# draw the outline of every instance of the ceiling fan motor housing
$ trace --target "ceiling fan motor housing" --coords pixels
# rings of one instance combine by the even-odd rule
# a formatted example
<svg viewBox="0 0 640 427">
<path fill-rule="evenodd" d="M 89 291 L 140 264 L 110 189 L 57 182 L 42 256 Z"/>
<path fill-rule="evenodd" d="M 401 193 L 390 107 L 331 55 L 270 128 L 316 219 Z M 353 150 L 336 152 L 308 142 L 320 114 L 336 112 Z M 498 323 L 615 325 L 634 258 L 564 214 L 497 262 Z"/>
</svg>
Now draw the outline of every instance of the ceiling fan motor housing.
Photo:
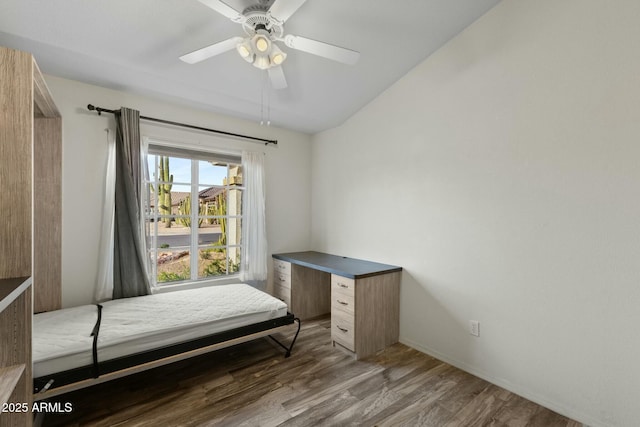
<svg viewBox="0 0 640 427">
<path fill-rule="evenodd" d="M 284 33 L 283 23 L 275 19 L 269 14 L 267 5 L 257 4 L 259 5 L 250 6 L 242 12 L 246 19 L 243 24 L 243 28 L 246 34 L 250 36 L 255 35 L 258 29 L 264 29 L 269 32 L 271 40 L 275 41 L 281 39 Z"/>
</svg>

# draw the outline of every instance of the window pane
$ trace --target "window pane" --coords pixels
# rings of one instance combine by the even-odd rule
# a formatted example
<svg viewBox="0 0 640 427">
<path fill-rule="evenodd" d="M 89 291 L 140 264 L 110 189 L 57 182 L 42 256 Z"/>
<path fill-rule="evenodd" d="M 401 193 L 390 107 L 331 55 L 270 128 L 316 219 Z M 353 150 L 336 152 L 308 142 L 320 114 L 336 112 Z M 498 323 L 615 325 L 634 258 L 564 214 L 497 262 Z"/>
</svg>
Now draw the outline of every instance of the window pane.
<svg viewBox="0 0 640 427">
<path fill-rule="evenodd" d="M 210 186 L 218 185 L 219 186 L 226 185 L 227 177 L 227 165 L 216 162 L 198 161 L 199 173 L 199 182 L 201 185 Z"/>
<path fill-rule="evenodd" d="M 189 280 L 190 278 L 190 258 L 188 250 L 178 250 L 174 251 L 170 250 L 161 250 L 158 252 L 157 263 L 157 282 L 162 283 Z"/>
<path fill-rule="evenodd" d="M 229 159 L 212 157 L 208 154 L 188 151 L 174 151 L 167 147 L 152 148 L 148 158 L 149 174 L 149 186 L 144 195 L 150 258 L 158 283 L 188 281 L 238 273 L 240 258 L 240 217 L 242 213 L 242 177 L 241 168 L 236 159 Z M 197 187 L 197 200 L 192 200 L 192 183 Z"/>
<path fill-rule="evenodd" d="M 190 247 L 191 241 L 190 229 L 184 224 L 189 222 L 189 218 L 173 217 L 159 217 L 157 227 L 157 248 L 162 249 L 177 249 L 182 248 L 187 249 Z M 155 227 L 152 227 L 151 234 L 155 234 Z M 167 223 L 171 223 L 170 227 L 167 227 Z"/>
<path fill-rule="evenodd" d="M 223 233 L 223 228 L 225 224 L 224 220 L 214 219 L 201 219 L 201 225 L 198 229 L 198 245 L 212 248 L 215 247 L 224 247 L 226 243 L 226 239 Z M 210 224 L 210 220 L 215 222 Z"/>
<path fill-rule="evenodd" d="M 172 183 L 176 185 L 187 185 L 187 190 L 181 188 L 180 191 L 188 191 L 188 186 L 191 182 L 191 159 L 171 156 L 163 156 L 151 154 L 148 157 L 149 177 L 152 182 Z"/>
<path fill-rule="evenodd" d="M 163 158 L 165 162 L 159 163 L 159 173 L 158 182 L 172 182 L 178 185 L 185 184 L 189 185 L 192 181 L 191 176 L 191 161 L 192 160 L 178 157 L 160 156 L 161 161 Z M 188 187 L 187 189 L 182 189 L 182 191 L 188 191 Z M 166 166 L 168 161 L 168 167 Z"/>
<path fill-rule="evenodd" d="M 225 187 L 217 187 L 206 187 L 199 192 L 201 200 L 201 209 L 199 213 L 202 216 L 201 227 L 208 227 L 206 226 L 218 227 L 220 233 L 224 233 L 226 229 L 226 217 L 229 213 L 227 201 L 227 191 Z"/>
<path fill-rule="evenodd" d="M 157 180 L 157 175 L 156 164 L 158 156 L 154 154 L 149 153 L 147 157 L 147 163 L 149 180 L 152 182 Z"/>
<path fill-rule="evenodd" d="M 150 185 L 151 191 L 149 204 L 150 210 L 164 216 L 171 215 L 180 215 L 179 208 L 184 199 L 190 195 L 191 171 L 191 160 L 177 157 L 150 155 L 148 159 L 150 179 L 152 181 Z M 165 226 L 165 228 L 170 228 L 174 222 L 165 217 L 161 221 Z"/>
<path fill-rule="evenodd" d="M 201 210 L 200 215 L 214 216 L 217 215 L 226 215 L 226 197 L 225 195 L 226 191 L 225 187 L 217 186 L 200 186 L 198 192 L 201 205 Z"/>
<path fill-rule="evenodd" d="M 231 258 L 225 249 L 205 248 L 201 248 L 199 251 L 199 267 L 198 278 L 202 278 L 226 275 L 238 272 L 239 263 Z"/>
</svg>

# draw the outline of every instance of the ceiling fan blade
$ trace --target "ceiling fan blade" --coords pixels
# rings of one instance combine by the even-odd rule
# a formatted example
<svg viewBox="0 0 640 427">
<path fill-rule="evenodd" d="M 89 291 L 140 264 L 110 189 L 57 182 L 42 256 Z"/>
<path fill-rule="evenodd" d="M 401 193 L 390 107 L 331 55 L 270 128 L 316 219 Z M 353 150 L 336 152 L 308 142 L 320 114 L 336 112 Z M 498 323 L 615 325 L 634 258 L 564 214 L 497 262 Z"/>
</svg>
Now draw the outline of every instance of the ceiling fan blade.
<svg viewBox="0 0 640 427">
<path fill-rule="evenodd" d="M 291 35 L 286 35 L 283 40 L 287 46 L 294 49 L 320 56 L 336 61 L 351 65 L 353 65 L 358 61 L 360 54 L 359 52 L 318 41 L 299 36 Z"/>
<path fill-rule="evenodd" d="M 299 9 L 307 0 L 275 0 L 275 1 L 267 13 L 277 20 L 283 23 Z"/>
<path fill-rule="evenodd" d="M 281 66 L 276 66 L 268 69 L 268 74 L 273 88 L 278 90 L 287 88 L 287 82 L 283 70 Z"/>
<path fill-rule="evenodd" d="M 233 49 L 243 40 L 241 37 L 235 37 L 228 39 L 186 54 L 180 57 L 180 60 L 190 64 L 194 64 Z"/>
<path fill-rule="evenodd" d="M 203 4 L 233 21 L 237 23 L 242 23 L 246 20 L 245 16 L 227 4 L 220 0 L 198 0 Z"/>
</svg>

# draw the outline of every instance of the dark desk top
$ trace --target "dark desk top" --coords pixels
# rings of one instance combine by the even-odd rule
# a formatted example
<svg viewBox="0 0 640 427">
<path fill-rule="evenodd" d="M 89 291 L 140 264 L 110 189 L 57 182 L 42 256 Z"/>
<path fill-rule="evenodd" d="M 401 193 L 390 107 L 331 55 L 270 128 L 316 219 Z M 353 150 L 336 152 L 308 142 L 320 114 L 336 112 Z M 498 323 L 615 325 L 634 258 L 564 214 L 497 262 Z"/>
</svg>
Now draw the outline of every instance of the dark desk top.
<svg viewBox="0 0 640 427">
<path fill-rule="evenodd" d="M 402 271 L 402 267 L 345 257 L 332 255 L 324 253 L 312 251 L 300 252 L 273 254 L 273 258 L 303 266 L 348 278 L 357 279 L 383 274 Z"/>
</svg>

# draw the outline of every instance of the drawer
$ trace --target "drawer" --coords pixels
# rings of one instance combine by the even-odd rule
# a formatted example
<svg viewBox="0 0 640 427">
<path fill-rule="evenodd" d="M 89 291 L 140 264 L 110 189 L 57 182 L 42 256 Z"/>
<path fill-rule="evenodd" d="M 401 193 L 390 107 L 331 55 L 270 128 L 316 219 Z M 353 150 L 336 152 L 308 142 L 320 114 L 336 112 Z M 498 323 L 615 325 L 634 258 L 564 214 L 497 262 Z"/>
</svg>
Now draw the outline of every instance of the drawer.
<svg viewBox="0 0 640 427">
<path fill-rule="evenodd" d="M 277 259 L 273 259 L 274 274 L 275 273 L 280 273 L 291 276 L 291 263 Z"/>
<path fill-rule="evenodd" d="M 332 288 L 331 299 L 331 308 L 332 312 L 338 310 L 344 311 L 348 313 L 352 316 L 354 315 L 355 305 L 354 307 L 355 301 L 354 296 L 346 292 L 334 291 Z"/>
<path fill-rule="evenodd" d="M 286 303 L 289 309 L 290 312 L 291 310 L 291 297 L 290 288 L 281 286 L 276 284 L 274 288 L 274 295 L 275 297 L 280 299 Z"/>
<path fill-rule="evenodd" d="M 355 351 L 355 341 L 354 320 L 353 315 L 350 314 L 341 310 L 332 310 L 331 317 L 331 335 L 333 341 L 337 342 L 351 351 Z"/>
<path fill-rule="evenodd" d="M 277 271 L 274 271 L 274 284 L 277 286 L 281 286 L 289 288 L 291 287 L 291 276 Z"/>
<path fill-rule="evenodd" d="M 331 274 L 331 283 L 332 293 L 339 293 L 344 295 L 348 295 L 352 297 L 355 295 L 355 280 Z"/>
</svg>

